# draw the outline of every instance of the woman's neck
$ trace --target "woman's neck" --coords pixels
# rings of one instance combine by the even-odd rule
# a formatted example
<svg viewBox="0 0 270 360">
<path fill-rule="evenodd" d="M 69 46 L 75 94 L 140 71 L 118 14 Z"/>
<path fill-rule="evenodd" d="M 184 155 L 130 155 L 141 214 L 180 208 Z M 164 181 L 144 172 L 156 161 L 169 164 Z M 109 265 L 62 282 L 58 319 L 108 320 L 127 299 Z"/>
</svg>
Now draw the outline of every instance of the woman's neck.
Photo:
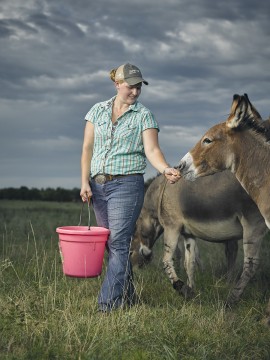
<svg viewBox="0 0 270 360">
<path fill-rule="evenodd" d="M 129 107 L 129 105 L 125 103 L 123 103 L 117 99 L 117 96 L 113 104 L 112 113 L 112 121 L 113 123 L 127 111 Z"/>
</svg>

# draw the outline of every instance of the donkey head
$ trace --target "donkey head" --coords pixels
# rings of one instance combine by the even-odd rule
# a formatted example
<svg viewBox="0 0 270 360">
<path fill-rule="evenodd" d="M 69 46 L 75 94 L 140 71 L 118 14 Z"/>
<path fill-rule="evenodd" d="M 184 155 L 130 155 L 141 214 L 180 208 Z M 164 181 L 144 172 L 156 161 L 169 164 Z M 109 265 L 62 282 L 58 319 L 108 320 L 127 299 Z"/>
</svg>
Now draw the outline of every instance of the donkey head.
<svg viewBox="0 0 270 360">
<path fill-rule="evenodd" d="M 242 96 L 238 95 L 234 95 L 229 117 L 225 122 L 216 125 L 209 129 L 193 149 L 188 152 L 182 159 L 179 165 L 179 169 L 182 175 L 188 180 L 194 181 L 197 177 L 209 175 L 227 169 L 231 169 L 232 171 L 235 163 L 235 155 L 232 149 L 233 145 L 236 140 L 236 133 L 250 127 L 256 128 L 256 131 L 265 131 L 265 129 L 262 125 L 261 116 L 249 100 L 247 93 Z"/>
</svg>

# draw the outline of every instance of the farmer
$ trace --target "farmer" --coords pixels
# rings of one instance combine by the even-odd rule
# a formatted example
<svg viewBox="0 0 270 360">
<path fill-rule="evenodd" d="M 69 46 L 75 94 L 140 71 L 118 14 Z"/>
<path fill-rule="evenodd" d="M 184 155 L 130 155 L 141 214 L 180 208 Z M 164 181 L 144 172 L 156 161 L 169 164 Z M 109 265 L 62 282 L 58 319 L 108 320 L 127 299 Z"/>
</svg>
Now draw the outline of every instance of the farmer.
<svg viewBox="0 0 270 360">
<path fill-rule="evenodd" d="M 117 95 L 106 101 L 95 104 L 85 116 L 86 121 L 81 160 L 81 176 L 82 180 L 80 196 L 84 202 L 91 198 L 98 226 L 108 228 L 111 232 L 107 243 L 108 257 L 107 271 L 98 298 L 98 309 L 103 312 L 107 312 L 125 305 L 130 306 L 134 305 L 136 297 L 132 276 L 132 271 L 129 256 L 130 245 L 136 222 L 142 208 L 144 197 L 144 180 L 143 176 L 146 166 L 146 158 L 159 172 L 164 174 L 170 183 L 175 183 L 180 177 L 179 172 L 168 164 L 159 146 L 158 137 L 159 127 L 152 113 L 138 101 L 141 92 L 142 84 L 148 85 L 147 81 L 143 79 L 141 71 L 134 65 L 127 63 L 111 70 L 110 77 L 114 84 Z"/>
</svg>

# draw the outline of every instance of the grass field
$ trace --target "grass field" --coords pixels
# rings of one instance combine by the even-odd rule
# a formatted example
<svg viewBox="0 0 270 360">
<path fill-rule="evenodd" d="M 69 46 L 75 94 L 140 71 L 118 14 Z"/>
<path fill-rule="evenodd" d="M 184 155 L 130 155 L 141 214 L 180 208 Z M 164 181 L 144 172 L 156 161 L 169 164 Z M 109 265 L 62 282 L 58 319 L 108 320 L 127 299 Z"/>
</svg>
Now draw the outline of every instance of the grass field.
<svg viewBox="0 0 270 360">
<path fill-rule="evenodd" d="M 162 239 L 155 245 L 153 262 L 143 269 L 135 268 L 136 287 L 143 303 L 128 310 L 119 310 L 106 316 L 97 312 L 97 296 L 104 272 L 101 277 L 89 279 L 77 279 L 64 276 L 58 249 L 58 236 L 55 231 L 57 226 L 78 225 L 81 205 L 76 203 L 68 203 L 0 201 L 0 225 L 2 241 L 0 251 L 0 359 L 94 359 L 111 360 L 200 359 L 248 359 L 253 360 L 270 359 L 270 330 L 262 325 L 261 321 L 270 292 L 270 238 L 268 234 L 263 244 L 261 267 L 256 276 L 248 286 L 240 302 L 231 310 L 224 310 L 224 301 L 231 286 L 226 281 L 224 275 L 226 271 L 223 245 L 217 245 L 200 242 L 199 245 L 205 269 L 203 273 L 196 272 L 197 296 L 192 301 L 186 301 L 177 295 L 163 272 L 161 259 L 162 253 Z M 242 251 L 238 253 L 238 271 L 241 271 Z M 185 272 L 178 265 L 178 270 L 185 280 Z M 83 224 L 87 224 L 87 213 Z"/>
</svg>

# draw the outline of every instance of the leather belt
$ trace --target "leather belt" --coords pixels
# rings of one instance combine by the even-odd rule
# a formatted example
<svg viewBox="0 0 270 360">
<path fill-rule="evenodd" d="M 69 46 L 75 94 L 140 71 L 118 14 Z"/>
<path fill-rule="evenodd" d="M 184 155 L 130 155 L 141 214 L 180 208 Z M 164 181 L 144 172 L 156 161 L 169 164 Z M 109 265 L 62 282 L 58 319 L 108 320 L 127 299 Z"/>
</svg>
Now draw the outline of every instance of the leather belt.
<svg viewBox="0 0 270 360">
<path fill-rule="evenodd" d="M 135 173 L 133 174 L 118 175 L 104 174 L 99 174 L 95 176 L 92 178 L 96 183 L 100 184 L 104 184 L 109 181 L 111 181 L 115 179 L 128 176 L 141 175 L 143 175 L 139 173 Z"/>
</svg>

